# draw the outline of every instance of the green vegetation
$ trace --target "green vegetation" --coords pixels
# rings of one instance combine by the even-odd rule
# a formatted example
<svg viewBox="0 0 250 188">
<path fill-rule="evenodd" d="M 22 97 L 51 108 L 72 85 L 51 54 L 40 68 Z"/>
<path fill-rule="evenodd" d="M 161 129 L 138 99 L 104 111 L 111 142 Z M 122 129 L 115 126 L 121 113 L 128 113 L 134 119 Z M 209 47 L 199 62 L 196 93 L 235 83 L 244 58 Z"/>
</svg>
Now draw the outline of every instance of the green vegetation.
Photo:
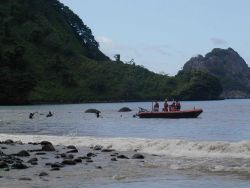
<svg viewBox="0 0 250 188">
<path fill-rule="evenodd" d="M 204 73 L 179 74 L 174 77 L 156 74 L 140 66 L 133 64 L 125 64 L 120 61 L 112 61 L 99 50 L 99 45 L 92 34 L 91 30 L 83 23 L 81 19 L 68 8 L 56 0 L 5 0 L 0 2 L 0 85 L 1 89 L 0 98 L 0 104 L 54 103 L 84 102 L 105 101 L 128 101 L 162 99 L 166 97 L 178 97 L 179 99 L 194 100 L 217 99 L 221 91 L 219 81 Z"/>
</svg>

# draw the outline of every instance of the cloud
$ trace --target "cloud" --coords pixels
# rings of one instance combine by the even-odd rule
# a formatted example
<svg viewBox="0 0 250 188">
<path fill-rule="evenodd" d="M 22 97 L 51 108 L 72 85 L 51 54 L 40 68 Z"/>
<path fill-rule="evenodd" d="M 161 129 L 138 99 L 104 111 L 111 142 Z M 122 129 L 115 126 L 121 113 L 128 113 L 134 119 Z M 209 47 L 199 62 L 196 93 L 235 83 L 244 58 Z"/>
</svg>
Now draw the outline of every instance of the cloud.
<svg viewBox="0 0 250 188">
<path fill-rule="evenodd" d="M 115 46 L 114 41 L 113 43 L 112 39 L 109 38 L 104 36 L 100 36 L 95 39 L 99 42 L 99 44 L 102 46 L 111 48 Z"/>
<path fill-rule="evenodd" d="M 226 45 L 229 43 L 225 40 L 220 38 L 215 37 L 211 37 L 213 38 L 210 38 L 211 42 L 215 45 Z"/>
<path fill-rule="evenodd" d="M 121 43 L 115 41 L 108 37 L 104 36 L 99 36 L 95 39 L 99 42 L 100 46 L 100 49 L 107 55 L 111 58 L 116 54 L 121 54 L 122 59 L 125 58 L 126 58 L 125 61 L 133 58 L 142 56 L 140 51 L 135 47 L 131 46 Z"/>
</svg>

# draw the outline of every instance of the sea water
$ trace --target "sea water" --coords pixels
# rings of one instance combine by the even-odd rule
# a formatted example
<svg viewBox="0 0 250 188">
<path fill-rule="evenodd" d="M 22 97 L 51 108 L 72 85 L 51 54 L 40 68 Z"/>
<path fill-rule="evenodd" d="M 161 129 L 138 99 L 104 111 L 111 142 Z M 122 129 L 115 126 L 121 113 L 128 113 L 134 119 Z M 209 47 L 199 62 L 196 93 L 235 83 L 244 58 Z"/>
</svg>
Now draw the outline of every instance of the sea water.
<svg viewBox="0 0 250 188">
<path fill-rule="evenodd" d="M 210 187 L 250 187 L 250 181 L 250 100 L 224 100 L 220 101 L 182 102 L 182 109 L 202 108 L 204 112 L 198 118 L 192 119 L 144 119 L 134 118 L 133 115 L 137 113 L 139 107 L 145 108 L 150 110 L 152 105 L 150 102 L 136 103 L 111 103 L 89 104 L 53 105 L 11 106 L 0 106 L 0 126 L 1 140 L 9 138 L 17 139 L 21 139 L 27 142 L 33 140 L 46 139 L 58 144 L 74 144 L 80 146 L 89 146 L 92 144 L 101 144 L 105 146 L 111 146 L 117 150 L 132 151 L 136 149 L 143 153 L 152 154 L 160 156 L 152 163 L 154 169 L 158 169 L 158 175 L 156 170 L 153 175 L 150 170 L 143 172 L 142 176 L 120 181 L 105 179 L 100 179 L 97 181 L 86 182 L 86 186 L 93 187 Z M 90 108 L 95 108 L 101 111 L 101 117 L 97 118 L 95 114 L 87 114 L 83 112 Z M 124 106 L 131 108 L 132 112 L 122 113 L 117 111 Z M 54 114 L 53 117 L 47 118 L 46 115 L 50 111 Z M 33 119 L 29 119 L 29 113 L 36 112 Z M 163 102 L 159 104 L 163 107 Z"/>
</svg>

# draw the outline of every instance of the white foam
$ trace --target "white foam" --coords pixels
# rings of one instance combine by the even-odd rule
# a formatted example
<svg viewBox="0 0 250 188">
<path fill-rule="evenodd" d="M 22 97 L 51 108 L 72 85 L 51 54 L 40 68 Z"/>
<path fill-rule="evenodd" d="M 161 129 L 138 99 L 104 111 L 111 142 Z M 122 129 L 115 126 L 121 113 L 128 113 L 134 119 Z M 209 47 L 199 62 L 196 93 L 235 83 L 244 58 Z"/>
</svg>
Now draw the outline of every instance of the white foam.
<svg viewBox="0 0 250 188">
<path fill-rule="evenodd" d="M 91 137 L 87 136 L 83 137 L 71 136 L 57 136 L 35 135 L 18 135 L 0 134 L 1 140 L 11 139 L 15 140 L 19 140 L 26 143 L 29 142 L 38 142 L 44 140 L 50 141 L 54 144 L 67 145 L 86 146 L 88 147 L 92 145 L 101 145 L 105 147 L 111 147 L 120 151 L 132 151 L 138 148 L 140 152 L 151 154 L 164 155 L 176 157 L 184 157 L 199 158 L 203 157 L 222 158 L 241 158 L 250 159 L 250 141 L 233 142 L 211 141 L 194 141 L 171 139 L 153 139 L 131 138 L 109 138 Z"/>
</svg>

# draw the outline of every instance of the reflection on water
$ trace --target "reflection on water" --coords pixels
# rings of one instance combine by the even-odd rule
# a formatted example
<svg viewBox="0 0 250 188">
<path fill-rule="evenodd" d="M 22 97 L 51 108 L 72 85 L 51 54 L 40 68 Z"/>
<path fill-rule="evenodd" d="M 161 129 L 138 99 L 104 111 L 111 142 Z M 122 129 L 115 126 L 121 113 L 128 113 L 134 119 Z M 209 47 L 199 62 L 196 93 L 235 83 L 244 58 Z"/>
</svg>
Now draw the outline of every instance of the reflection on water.
<svg viewBox="0 0 250 188">
<path fill-rule="evenodd" d="M 195 107 L 203 108 L 204 111 L 199 118 L 193 119 L 143 119 L 133 118 L 139 107 L 150 109 L 152 103 L 116 103 L 84 104 L 56 105 L 13 106 L 0 106 L 0 133 L 7 133 L 39 134 L 54 135 L 67 135 L 90 136 L 113 137 L 129 137 L 152 138 L 172 138 L 198 140 L 216 140 L 233 141 L 248 140 L 250 136 L 250 126 L 249 122 L 250 100 L 225 100 L 221 101 L 184 102 L 183 101 L 182 106 L 186 110 Z M 87 114 L 83 112 L 89 108 L 95 108 L 101 110 L 101 118 L 96 118 L 96 114 Z M 134 111 L 127 113 L 119 113 L 118 110 L 125 106 L 130 107 Z M 38 112 L 32 120 L 28 118 L 30 112 Z M 50 118 L 46 118 L 46 114 L 50 111 L 54 112 L 54 116 Z"/>
</svg>

